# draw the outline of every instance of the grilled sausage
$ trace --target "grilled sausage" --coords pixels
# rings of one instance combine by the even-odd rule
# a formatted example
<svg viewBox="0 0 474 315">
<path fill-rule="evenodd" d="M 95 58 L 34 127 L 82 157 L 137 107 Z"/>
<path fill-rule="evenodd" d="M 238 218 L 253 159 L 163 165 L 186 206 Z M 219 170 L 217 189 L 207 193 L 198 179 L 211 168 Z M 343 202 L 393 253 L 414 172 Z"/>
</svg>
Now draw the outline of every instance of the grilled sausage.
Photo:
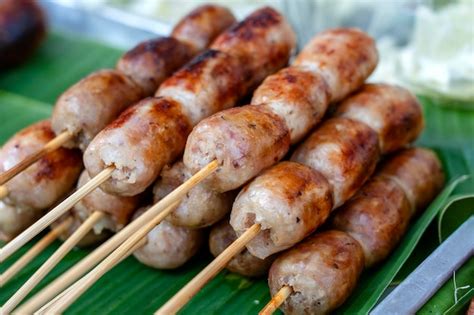
<svg viewBox="0 0 474 315">
<path fill-rule="evenodd" d="M 291 27 L 282 15 L 272 8 L 265 7 L 256 11 L 241 22 L 235 25 L 222 34 L 218 36 L 211 46 L 211 48 L 230 54 L 239 58 L 241 65 L 246 67 L 252 74 L 248 81 L 249 86 L 256 86 L 266 77 L 270 74 L 285 66 L 296 43 L 296 37 Z"/>
<path fill-rule="evenodd" d="M 345 204 L 341 209 L 337 210 L 334 217 L 332 226 L 336 229 L 347 233 L 357 240 L 364 250 L 365 266 L 369 267 L 381 261 L 390 253 L 406 231 L 411 215 L 410 205 L 404 192 L 394 181 L 387 177 L 383 177 L 379 174 L 366 184 L 357 195 Z"/>
<path fill-rule="evenodd" d="M 174 225 L 192 228 L 201 228 L 212 225 L 221 219 L 230 212 L 235 195 L 234 192 L 218 193 L 199 183 L 198 185 L 191 189 L 181 201 L 178 207 L 167 216 L 167 220 Z M 156 183 L 153 190 L 154 196 L 154 202 L 158 202 L 176 188 L 192 176 L 191 172 L 186 168 L 182 161 L 178 161 L 173 166 L 164 168 L 159 179 Z"/>
<path fill-rule="evenodd" d="M 179 267 L 188 261 L 191 257 L 195 255 L 202 244 L 204 239 L 203 230 L 195 229 L 191 229 L 183 227 L 177 227 L 166 221 L 163 221 L 150 231 L 147 236 L 147 244 L 135 251 L 134 255 L 139 261 L 148 266 L 159 269 L 173 269 Z M 141 208 L 134 216 L 136 218 L 146 210 Z"/>
<path fill-rule="evenodd" d="M 45 37 L 46 29 L 46 25 L 44 15 L 39 5 L 33 0 L 4 0 L 0 2 L 0 69 L 11 68 L 25 61 L 36 49 Z"/>
<path fill-rule="evenodd" d="M 227 8 L 214 4 L 206 4 L 198 7 L 185 16 L 174 28 L 171 34 L 172 37 L 192 47 L 194 52 L 198 52 L 204 50 L 217 36 L 236 22 L 236 20 L 232 13 Z"/>
<path fill-rule="evenodd" d="M 120 114 L 126 108 L 144 96 L 141 88 L 128 77 L 117 70 L 100 70 L 88 76 L 72 86 L 61 95 L 55 105 L 52 116 L 52 127 L 56 134 L 68 131 L 76 137 L 66 145 L 69 147 L 78 147 L 84 151 L 95 135 Z"/>
<path fill-rule="evenodd" d="M 246 245 L 251 254 L 261 259 L 268 257 L 272 254 L 287 249 L 306 237 L 325 221 L 329 215 L 333 203 L 331 189 L 327 180 L 318 172 L 306 166 L 292 162 L 282 162 L 264 172 L 243 189 L 237 197 L 232 209 L 230 224 L 239 235 L 246 231 L 249 227 L 256 223 L 261 225 L 262 230 L 251 242 Z"/>
<path fill-rule="evenodd" d="M 378 60 L 378 56 L 374 40 L 365 33 L 357 29 L 351 28 L 338 28 L 325 31 L 316 36 L 312 40 L 302 51 L 297 57 L 292 65 L 296 66 L 300 66 L 323 76 L 328 84 L 332 102 L 340 101 L 361 86 L 365 80 L 372 72 L 376 67 Z"/>
<path fill-rule="evenodd" d="M 118 62 L 116 68 L 128 76 L 141 87 L 145 95 L 149 96 L 153 94 L 161 83 L 176 70 L 192 58 L 194 54 L 187 45 L 172 37 L 163 37 L 156 39 L 152 39 L 141 43 L 123 55 Z"/>
<path fill-rule="evenodd" d="M 421 107 L 415 96 L 408 91 L 400 87 L 384 84 L 366 84 L 358 93 L 344 100 L 339 106 L 334 116 L 350 118 L 365 123 L 378 133 L 379 141 L 381 152 L 385 153 L 392 152 L 401 148 L 416 139 L 423 129 L 424 125 Z"/>
<path fill-rule="evenodd" d="M 8 190 L 8 196 L 3 200 L 7 203 L 16 207 L 42 211 L 52 206 L 72 188 L 76 181 L 82 168 L 81 158 L 81 154 L 79 150 L 61 148 L 46 155 L 24 171 L 5 184 Z M 42 148 L 45 144 L 55 137 L 49 121 L 45 120 L 34 124 L 20 131 L 16 134 L 8 141 L 4 145 L 0 151 L 0 173 L 8 170 L 26 157 Z"/>
<path fill-rule="evenodd" d="M 141 104 L 148 103 L 163 104 L 159 106 L 151 106 L 155 111 L 146 110 L 149 106 L 137 105 L 124 113 L 114 122 L 98 134 L 85 153 L 84 162 L 91 176 L 95 175 L 108 165 L 114 165 L 117 169 L 112 176 L 102 187 L 106 192 L 124 195 L 132 195 L 142 192 L 157 176 L 165 164 L 172 163 L 176 158 L 176 153 L 184 150 L 184 138 L 188 135 L 190 127 L 196 117 L 192 108 L 194 100 L 198 100 L 197 96 L 183 98 L 177 101 L 167 97 L 142 101 Z M 169 79 L 183 91 L 198 93 L 202 93 L 202 87 L 190 89 L 185 85 L 204 84 L 211 88 L 199 98 L 200 106 L 206 101 L 206 106 L 199 108 L 198 116 L 219 109 L 217 102 L 224 101 L 225 106 L 235 105 L 230 102 L 246 95 L 244 90 L 238 97 L 228 94 L 228 90 L 235 92 L 240 90 L 240 85 L 246 85 L 246 78 L 239 76 L 240 80 L 233 80 L 235 74 L 229 73 L 228 69 L 234 69 L 230 61 L 223 69 L 224 64 L 218 59 L 227 57 L 219 53 L 204 53 L 205 57 L 199 57 L 191 62 L 191 67 L 186 67 L 175 76 Z M 288 47 L 281 42 L 287 42 L 287 38 L 274 38 L 265 35 L 275 32 L 283 32 L 287 24 L 281 19 L 276 23 L 261 24 L 243 23 L 241 29 L 246 30 L 250 33 L 254 32 L 253 28 L 259 28 L 258 36 L 252 38 L 259 46 L 270 46 L 272 49 L 264 49 L 270 56 L 260 53 L 248 57 L 266 61 L 271 58 L 274 49 L 279 50 L 281 46 Z M 244 71 L 254 77 L 253 69 L 244 64 L 240 64 Z M 259 10 L 247 19 L 252 19 L 266 14 L 266 10 Z M 263 121 L 267 124 L 271 123 L 275 115 L 268 113 Z M 158 107 L 162 107 L 165 112 L 173 111 L 173 115 L 166 113 L 160 114 Z M 213 68 L 216 70 L 210 78 L 208 70 Z M 222 80 L 226 80 L 231 86 L 218 83 Z M 168 120 L 156 120 L 158 116 L 163 118 L 167 116 Z M 206 59 L 215 59 L 215 62 Z M 236 44 L 235 49 L 240 48 Z"/>
<path fill-rule="evenodd" d="M 251 103 L 254 105 L 266 104 L 277 114 L 284 119 L 286 124 L 289 128 L 292 144 L 300 141 L 321 119 L 325 113 L 330 99 L 329 88 L 326 82 L 322 76 L 299 67 L 290 67 L 281 70 L 277 73 L 266 78 L 265 80 L 254 93 Z"/>
<path fill-rule="evenodd" d="M 132 196 L 142 192 L 155 180 L 163 166 L 178 157 L 185 144 L 186 138 L 190 131 L 191 127 L 187 118 L 182 112 L 179 103 L 163 98 L 146 98 L 128 109 L 123 113 L 116 120 L 101 131 L 90 144 L 84 154 L 84 163 L 91 177 L 96 175 L 107 166 L 114 165 L 116 169 L 112 174 L 112 178 L 101 186 L 105 192 L 127 196 Z"/>
<path fill-rule="evenodd" d="M 352 196 L 370 176 L 375 168 L 379 155 L 377 135 L 373 130 L 363 123 L 344 118 L 329 119 L 319 127 L 294 153 L 291 160 L 304 164 L 321 173 L 328 181 L 332 187 L 333 195 L 333 203 L 334 207 L 338 207 Z"/>
<path fill-rule="evenodd" d="M 0 201 L 0 240 L 6 242 L 10 241 L 12 239 L 24 230 L 31 225 L 39 218 L 43 215 L 43 211 L 33 210 L 29 208 L 22 208 L 17 206 L 13 206 L 8 204 L 1 200 Z"/>
<path fill-rule="evenodd" d="M 266 274 L 275 257 L 272 256 L 265 259 L 260 259 L 250 254 L 248 250 L 244 248 L 244 250 L 232 258 L 232 260 L 227 264 L 226 268 L 232 272 L 240 274 L 249 277 L 258 277 Z M 212 254 L 216 257 L 228 247 L 231 243 L 237 239 L 237 236 L 226 218 L 212 227 L 209 237 L 209 247 Z"/>
<path fill-rule="evenodd" d="M 167 97 L 181 104 L 183 110 L 193 126 L 206 117 L 221 110 L 233 107 L 240 98 L 245 94 L 247 90 L 244 86 L 248 75 L 237 59 L 225 53 L 214 50 L 207 50 L 178 71 L 161 85 L 155 96 Z"/>
<path fill-rule="evenodd" d="M 343 303 L 355 287 L 364 266 L 364 256 L 361 246 L 349 235 L 343 232 L 331 230 L 313 235 L 303 242 L 279 256 L 272 265 L 270 269 L 268 282 L 272 296 L 284 286 L 290 286 L 293 292 L 280 307 L 285 314 L 328 314 Z"/>
<path fill-rule="evenodd" d="M 180 20 L 173 30 L 170 37 L 165 37 L 156 39 L 152 39 L 141 43 L 128 52 L 118 61 L 117 69 L 129 76 L 142 88 L 146 96 L 152 96 L 160 84 L 176 70 L 198 53 L 202 51 L 211 44 L 217 35 L 236 22 L 231 12 L 226 8 L 216 5 L 202 5 L 192 11 Z"/>
<path fill-rule="evenodd" d="M 419 148 L 404 150 L 403 153 L 397 155 L 386 163 L 383 167 L 383 174 L 392 178 L 399 184 L 406 194 L 411 206 L 413 213 L 425 208 L 444 185 L 444 175 L 441 163 L 435 154 L 430 150 Z M 427 178 L 431 179 L 428 182 Z"/>
<path fill-rule="evenodd" d="M 250 179 L 259 171 L 279 161 L 287 152 L 290 144 L 289 132 L 282 120 L 264 106 L 246 106 L 238 108 L 234 108 L 214 114 L 196 126 L 191 134 L 189 135 L 183 160 L 188 168 L 196 172 L 215 159 L 219 162 L 219 169 L 206 179 L 206 184 L 217 191 L 222 192 L 229 191 L 237 188 Z"/>
<path fill-rule="evenodd" d="M 100 189 L 96 189 L 87 195 L 78 202 L 71 211 L 73 212 L 77 212 L 78 216 L 85 219 L 96 211 L 102 212 L 107 214 L 107 216 L 103 217 L 95 227 L 96 233 L 100 233 L 103 228 L 116 232 L 123 228 L 130 220 L 134 211 L 138 208 L 138 204 L 140 200 L 140 196 L 138 195 L 130 197 L 117 196 L 106 193 Z M 90 179 L 90 178 L 86 170 L 80 176 L 77 186 L 79 188 L 86 184 Z"/>
</svg>

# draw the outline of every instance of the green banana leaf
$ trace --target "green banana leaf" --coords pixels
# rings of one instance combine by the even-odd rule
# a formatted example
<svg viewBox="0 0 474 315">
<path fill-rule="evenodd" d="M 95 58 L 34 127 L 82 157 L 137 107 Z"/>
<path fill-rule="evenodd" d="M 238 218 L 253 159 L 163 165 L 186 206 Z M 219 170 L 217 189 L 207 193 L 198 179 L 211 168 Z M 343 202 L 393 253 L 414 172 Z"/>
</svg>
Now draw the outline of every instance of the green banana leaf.
<svg viewBox="0 0 474 315">
<path fill-rule="evenodd" d="M 385 263 L 364 273 L 358 286 L 350 298 L 337 312 L 350 314 L 367 312 L 376 304 L 387 288 L 402 280 L 439 244 L 438 225 L 435 219 L 440 213 L 444 213 L 441 220 L 444 237 L 470 215 L 472 208 L 449 204 L 454 199 L 474 194 L 474 181 L 462 175 L 474 174 L 474 113 L 453 108 L 421 96 L 426 118 L 426 129 L 417 144 L 434 148 L 441 158 L 447 174 L 448 184 L 445 189 L 422 215 L 415 219 L 408 232 L 398 247 Z M 48 116 L 57 96 L 69 86 L 94 70 L 114 65 L 121 52 L 98 43 L 73 37 L 66 34 L 51 34 L 35 56 L 22 67 L 0 74 L 0 115 L 2 123 L 0 130 L 0 144 L 22 127 Z M 146 267 L 131 257 L 109 272 L 68 309 L 67 314 L 151 314 L 205 266 L 212 258 L 206 248 L 182 268 L 170 271 L 160 271 Z M 182 314 L 256 314 L 270 298 L 265 279 L 248 279 L 224 270 L 214 279 L 182 310 Z M 0 290 L 0 305 L 6 301 L 59 246 L 57 241 Z M 422 312 L 433 310 L 435 306 L 442 305 L 435 313 L 447 311 L 460 313 L 462 301 L 468 300 L 468 295 L 459 296 L 459 303 L 454 306 L 452 281 L 448 281 L 438 294 L 429 301 Z M 77 249 L 70 253 L 41 283 L 30 296 L 39 290 L 90 252 L 88 249 Z M 472 259 L 456 274 L 459 285 L 464 286 L 472 278 Z M 33 241 L 0 266 L 1 273 L 32 246 Z"/>
</svg>

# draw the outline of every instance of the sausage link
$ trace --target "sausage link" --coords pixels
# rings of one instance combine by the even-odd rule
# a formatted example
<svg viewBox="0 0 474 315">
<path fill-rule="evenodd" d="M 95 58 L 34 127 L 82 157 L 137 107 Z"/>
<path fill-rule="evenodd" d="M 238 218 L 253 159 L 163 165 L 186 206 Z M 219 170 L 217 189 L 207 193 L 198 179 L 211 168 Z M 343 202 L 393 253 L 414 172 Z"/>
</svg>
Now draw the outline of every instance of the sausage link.
<svg viewBox="0 0 474 315">
<path fill-rule="evenodd" d="M 196 172 L 212 161 L 217 160 L 220 166 L 218 170 L 207 178 L 205 182 L 213 189 L 220 192 L 230 191 L 237 188 L 250 179 L 261 170 L 279 161 L 287 153 L 290 143 L 289 132 L 283 121 L 264 106 L 247 106 L 229 109 L 213 115 L 197 125 L 189 136 L 187 142 L 183 160 L 185 164 L 191 171 Z"/>
<path fill-rule="evenodd" d="M 328 106 L 330 97 L 328 85 L 322 76 L 299 67 L 288 67 L 271 76 L 267 77 L 264 81 L 254 93 L 251 103 L 252 105 L 266 104 L 277 114 L 285 120 L 290 132 L 292 144 L 300 141 L 321 119 L 325 113 Z"/>
<path fill-rule="evenodd" d="M 103 226 L 110 230 L 116 232 L 123 228 L 130 220 L 134 212 L 138 207 L 140 199 L 139 195 L 128 197 L 118 196 L 109 194 L 100 189 L 95 189 L 78 202 L 71 211 L 81 213 L 82 217 L 86 218 L 96 211 L 99 211 L 108 214 L 100 220 L 101 221 L 95 228 L 96 232 L 99 233 Z M 86 170 L 80 176 L 77 186 L 79 188 L 86 184 L 90 179 L 90 178 Z"/>
<path fill-rule="evenodd" d="M 339 209 L 336 212 L 331 225 L 336 229 L 347 233 L 357 240 L 364 250 L 365 266 L 370 267 L 387 257 L 399 241 L 406 230 L 411 216 L 411 211 L 409 202 L 403 190 L 394 181 L 387 177 L 382 177 L 380 173 L 364 186 L 358 194 Z"/>
<path fill-rule="evenodd" d="M 377 134 L 368 126 L 360 122 L 345 118 L 336 118 L 325 121 L 303 144 L 299 146 L 292 156 L 291 160 L 306 165 L 319 172 L 327 179 L 332 188 L 334 201 L 333 202 L 334 207 L 340 206 L 353 195 L 372 174 L 378 161 L 380 154 L 378 148 Z"/>
<path fill-rule="evenodd" d="M 226 268 L 232 272 L 240 274 L 249 277 L 257 277 L 265 275 L 269 269 L 275 257 L 273 256 L 264 259 L 260 259 L 252 255 L 245 247 L 244 250 L 232 258 L 232 260 L 227 264 Z M 226 218 L 212 227 L 209 237 L 209 247 L 212 254 L 216 257 L 221 253 L 232 243 L 238 238 L 236 234 Z"/>
<path fill-rule="evenodd" d="M 30 209 L 33 211 L 42 211 L 52 206 L 62 197 L 72 189 L 82 169 L 81 154 L 80 150 L 61 148 L 47 154 L 31 166 L 5 184 L 8 191 L 8 196 L 3 200 L 7 203 L 16 207 Z M 31 154 L 37 152 L 47 143 L 55 137 L 49 120 L 45 120 L 31 125 L 15 134 L 12 138 L 6 142 L 0 151 L 0 173 L 4 172 L 18 163 Z"/>
<path fill-rule="evenodd" d="M 381 172 L 385 176 L 389 176 L 399 184 L 404 191 L 410 203 L 413 214 L 423 209 L 428 205 L 444 185 L 444 172 L 440 161 L 434 152 L 430 150 L 422 148 L 413 148 L 405 150 L 388 161 L 382 167 Z"/>
<path fill-rule="evenodd" d="M 44 214 L 44 211 L 33 210 L 29 208 L 22 208 L 17 206 L 13 206 L 6 203 L 2 200 L 0 200 L 0 240 L 5 242 L 9 241 L 19 234 L 24 230 L 31 225 Z"/>
<path fill-rule="evenodd" d="M 153 39 L 140 43 L 121 57 L 118 62 L 116 68 L 131 78 L 142 88 L 144 95 L 149 96 L 153 95 L 161 83 L 176 70 L 192 58 L 194 55 L 190 49 L 189 46 L 172 37 L 161 37 L 163 38 Z"/>
<path fill-rule="evenodd" d="M 221 219 L 230 212 L 235 195 L 234 192 L 219 193 L 202 184 L 199 184 L 191 189 L 181 201 L 178 207 L 167 216 L 167 220 L 174 225 L 192 228 L 201 228 L 212 225 Z M 192 173 L 187 169 L 182 161 L 178 161 L 173 166 L 164 168 L 159 179 L 156 183 L 153 190 L 154 196 L 154 202 L 157 202 L 166 196 L 172 191 L 192 176 Z"/>
<path fill-rule="evenodd" d="M 166 221 L 163 221 L 150 231 L 147 236 L 147 242 L 145 245 L 134 252 L 134 256 L 142 263 L 148 266 L 159 269 L 173 269 L 179 267 L 188 261 L 191 257 L 195 255 L 203 243 L 204 239 L 204 235 L 203 230 L 197 229 L 191 229 L 183 227 L 177 227 Z M 134 216 L 135 219 L 146 210 L 142 208 Z"/>
<path fill-rule="evenodd" d="M 319 173 L 306 166 L 292 162 L 282 162 L 264 172 L 243 189 L 237 197 L 232 209 L 230 223 L 239 236 L 255 223 L 261 224 L 262 231 L 250 242 L 246 246 L 251 254 L 261 259 L 268 257 L 274 253 L 279 252 L 292 246 L 310 234 L 327 219 L 332 208 L 332 199 L 331 188 L 327 180 Z"/>
<path fill-rule="evenodd" d="M 265 7 L 256 11 L 241 22 L 235 25 L 219 36 L 210 47 L 237 57 L 241 61 L 241 65 L 253 74 L 248 80 L 249 86 L 256 86 L 267 76 L 285 66 L 296 43 L 296 37 L 291 27 L 282 15 L 272 8 Z"/>
<path fill-rule="evenodd" d="M 191 128 L 188 120 L 182 112 L 179 104 L 165 98 L 146 98 L 128 109 L 96 136 L 84 153 L 84 163 L 91 177 L 96 175 L 107 166 L 114 165 L 116 170 L 112 173 L 112 177 L 101 186 L 104 191 L 113 194 L 118 194 L 124 196 L 132 196 L 143 192 L 156 178 L 163 167 L 171 161 L 177 158 L 181 152 Z"/>
<path fill-rule="evenodd" d="M 225 7 L 214 4 L 206 4 L 198 7 L 185 16 L 174 28 L 171 34 L 172 37 L 192 47 L 194 52 L 200 52 L 210 45 L 211 43 L 217 36 L 236 22 L 236 20 L 232 13 Z"/>
<path fill-rule="evenodd" d="M 380 148 L 382 153 L 389 153 L 400 149 L 416 139 L 423 129 L 424 123 L 421 107 L 415 96 L 408 91 L 400 87 L 384 84 L 366 84 L 358 93 L 344 100 L 339 106 L 334 116 L 350 118 L 365 123 L 378 133 Z"/>
<path fill-rule="evenodd" d="M 281 308 L 285 314 L 327 314 L 342 304 L 353 290 L 364 267 L 364 258 L 361 246 L 349 235 L 343 232 L 331 230 L 313 235 L 303 242 L 279 256 L 272 265 L 270 269 L 268 282 L 272 296 L 282 287 L 289 286 L 293 289 L 293 293 L 286 299 Z"/>
<path fill-rule="evenodd" d="M 332 102 L 340 101 L 361 86 L 365 80 L 372 72 L 376 67 L 378 60 L 378 55 L 375 43 L 373 39 L 365 33 L 357 29 L 351 28 L 336 28 L 318 34 L 302 51 L 297 57 L 292 65 L 296 66 L 300 66 L 323 76 L 328 84 Z"/>
<path fill-rule="evenodd" d="M 44 15 L 39 5 L 33 0 L 1 0 L 0 5 L 0 69 L 10 68 L 22 63 L 33 53 L 45 37 L 46 31 L 46 25 Z"/>
<path fill-rule="evenodd" d="M 238 100 L 246 94 L 247 90 L 244 86 L 247 77 L 248 77 L 239 61 L 235 58 L 225 53 L 214 50 L 207 50 L 178 71 L 161 85 L 155 96 L 166 97 L 180 103 L 183 110 L 193 126 L 203 119 L 217 112 L 234 106 Z"/>
<path fill-rule="evenodd" d="M 143 97 L 143 93 L 139 86 L 134 83 L 130 78 L 118 71 L 114 70 L 102 70 L 94 73 L 79 81 L 63 93 L 59 98 L 54 108 L 52 116 L 52 127 L 57 135 L 67 130 L 75 136 L 74 140 L 66 146 L 73 147 L 78 147 L 85 150 L 92 139 L 110 122 L 129 106 Z"/>
</svg>

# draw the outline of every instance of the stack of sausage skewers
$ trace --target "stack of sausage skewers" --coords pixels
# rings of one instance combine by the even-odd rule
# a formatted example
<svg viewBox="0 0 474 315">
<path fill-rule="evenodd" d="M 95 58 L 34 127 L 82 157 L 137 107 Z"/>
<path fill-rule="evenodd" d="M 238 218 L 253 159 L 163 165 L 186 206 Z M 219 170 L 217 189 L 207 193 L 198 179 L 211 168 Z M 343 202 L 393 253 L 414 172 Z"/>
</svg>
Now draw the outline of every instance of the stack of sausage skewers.
<svg viewBox="0 0 474 315">
<path fill-rule="evenodd" d="M 117 160 L 112 163 L 126 186 L 126 190 L 118 184 L 118 193 L 126 196 L 135 195 L 145 190 L 157 176 L 164 165 L 173 161 L 184 147 L 185 138 L 194 124 L 204 117 L 223 108 L 234 106 L 238 99 L 246 95 L 248 90 L 255 86 L 268 75 L 286 65 L 291 52 L 294 47 L 294 35 L 285 20 L 273 9 L 265 8 L 257 11 L 239 24 L 225 32 L 216 40 L 211 49 L 200 55 L 162 84 L 155 98 L 146 99 L 129 109 L 113 122 L 95 138 L 96 144 L 105 139 L 110 146 L 119 146 L 122 151 L 129 150 L 129 154 L 140 154 L 142 160 L 137 161 L 136 155 L 128 160 L 126 155 L 118 154 L 115 150 L 106 154 Z M 133 170 L 138 173 L 139 180 L 124 178 L 132 167 L 124 165 L 117 167 L 123 163 L 135 163 Z M 47 214 L 59 209 L 63 211 L 68 210 L 62 204 L 71 203 L 67 200 Z M 86 161 L 88 152 L 94 152 L 94 145 L 90 144 L 84 156 Z M 135 146 L 137 150 L 123 147 L 124 142 Z M 254 53 L 260 45 L 267 49 L 260 49 L 259 55 Z M 10 243 L 3 249 L 8 249 L 7 254 L 11 254 L 13 247 L 7 248 Z M 55 213 L 47 220 L 54 220 L 59 213 Z M 107 145 L 99 144 L 101 148 L 107 149 Z M 110 173 L 115 184 L 114 174 Z M 5 305 L 11 307 L 12 302 Z M 140 135 L 145 135 L 138 141 Z"/>
<path fill-rule="evenodd" d="M 221 52 L 236 59 L 235 64 L 227 76 L 217 71 L 206 81 L 208 96 L 201 99 L 180 87 L 186 68 L 166 81 L 156 93 L 160 98 L 151 105 L 142 101 L 121 115 L 94 138 L 85 152 L 86 169 L 91 176 L 99 174 L 99 179 L 91 190 L 101 184 L 105 192 L 127 197 L 141 193 L 154 181 L 164 166 L 177 159 L 192 125 L 196 125 L 188 137 L 183 160 L 164 170 L 154 189 L 156 204 L 142 214 L 94 253 L 47 293 L 48 298 L 82 275 L 118 246 L 115 251 L 94 269 L 45 308 L 49 312 L 61 312 L 111 267 L 146 243 L 144 239 L 150 231 L 157 231 L 159 240 L 174 234 L 166 234 L 169 223 L 161 222 L 166 216 L 174 224 L 198 229 L 213 224 L 229 212 L 235 190 L 246 184 L 233 203 L 230 224 L 236 232 L 235 241 L 226 248 L 212 244 L 230 226 L 223 223 L 211 234 L 211 248 L 215 254 L 222 252 L 210 265 L 157 312 L 165 314 L 176 312 L 210 279 L 232 261 L 238 271 L 242 264 L 235 259 L 262 263 L 252 275 L 265 273 L 276 254 L 293 246 L 272 264 L 269 282 L 275 298 L 270 305 L 282 304 L 285 312 L 329 311 L 341 304 L 353 288 L 364 265 L 370 266 L 384 258 L 402 235 L 411 216 L 428 202 L 442 186 L 443 178 L 439 162 L 431 152 L 420 149 L 408 150 L 389 160 L 365 186 L 356 194 L 373 173 L 381 156 L 404 148 L 416 138 L 423 128 L 422 112 L 416 98 L 401 88 L 380 84 L 362 86 L 375 67 L 377 55 L 374 43 L 366 34 L 354 29 L 335 29 L 324 32 L 314 38 L 296 58 L 292 66 L 270 75 L 285 64 L 294 44 L 293 33 L 281 16 L 268 7 L 258 11 L 220 36 L 211 46 L 213 61 Z M 401 223 L 395 238 L 388 241 L 379 234 L 382 249 L 365 238 L 383 222 L 382 218 L 390 209 Z M 330 105 L 339 101 L 331 118 L 318 127 L 295 151 L 290 162 L 276 163 L 287 154 L 291 145 L 299 142 L 319 123 Z M 334 279 L 349 276 L 350 282 L 338 291 L 322 280 L 318 268 L 335 268 Z M 300 285 L 301 271 L 290 273 L 306 259 L 318 261 L 310 282 Z M 253 95 L 251 105 L 215 112 L 235 105 L 236 100 L 269 75 Z M 297 245 L 326 222 L 332 210 L 342 206 L 330 222 L 336 230 L 318 234 Z M 343 252 L 342 261 L 352 255 L 354 259 L 339 268 L 337 255 L 321 262 L 326 252 Z M 357 225 L 357 217 L 366 215 L 375 218 L 374 227 Z M 161 130 L 143 131 L 143 125 L 157 122 L 166 126 L 167 136 Z M 167 116 L 151 117 L 150 107 L 161 109 Z M 193 211 L 198 196 L 211 196 L 201 201 L 197 211 Z M 419 182 L 418 176 L 430 177 L 430 186 Z M 182 240 L 200 239 L 185 233 Z M 147 264 L 164 267 L 152 258 Z M 152 163 L 140 156 L 158 157 Z M 146 244 L 142 249 L 142 260 L 146 261 Z M 197 103 L 197 109 L 187 104 L 190 99 Z M 425 168 L 415 169 L 419 163 L 427 163 Z M 238 70 L 244 80 L 235 79 Z M 415 175 L 403 175 L 410 169 Z M 370 202 L 381 203 L 364 208 Z M 394 226 L 382 226 L 391 232 Z M 246 247 L 248 252 L 238 255 Z M 216 107 L 216 102 L 227 103 Z M 223 93 L 228 88 L 231 95 Z"/>
<path fill-rule="evenodd" d="M 125 54 L 117 63 L 117 70 L 101 70 L 90 75 L 68 89 L 57 101 L 51 119 L 34 124 L 13 136 L 0 150 L 0 162 L 2 190 L 0 233 L 5 241 L 12 238 L 45 212 L 43 211 L 56 203 L 74 185 L 82 168 L 81 155 L 77 148 L 85 149 L 94 136 L 128 107 L 138 100 L 153 94 L 160 84 L 176 70 L 195 56 L 206 49 L 217 36 L 234 23 L 235 19 L 230 11 L 223 7 L 212 5 L 204 5 L 194 10 L 182 19 L 173 30 L 172 36 L 149 40 L 141 43 Z M 102 219 L 102 224 L 116 230 L 120 229 L 127 221 L 139 202 L 137 196 L 125 197 L 115 196 L 96 190 L 86 197 L 76 206 L 77 214 L 72 218 L 68 218 L 55 228 L 30 251 L 1 276 L 2 286 L 33 258 L 61 234 L 73 234 L 74 238 L 70 238 L 35 275 L 34 279 L 18 292 L 18 297 L 22 297 L 37 284 L 56 263 L 98 222 Z M 1 251 L 1 260 L 5 260 L 28 239 L 21 240 L 14 248 L 9 242 Z M 97 211 L 76 231 L 81 224 L 80 217 L 87 209 Z M 87 185 L 88 175 L 83 173 L 79 182 L 79 186 Z M 83 244 L 92 241 L 90 237 Z"/>
</svg>

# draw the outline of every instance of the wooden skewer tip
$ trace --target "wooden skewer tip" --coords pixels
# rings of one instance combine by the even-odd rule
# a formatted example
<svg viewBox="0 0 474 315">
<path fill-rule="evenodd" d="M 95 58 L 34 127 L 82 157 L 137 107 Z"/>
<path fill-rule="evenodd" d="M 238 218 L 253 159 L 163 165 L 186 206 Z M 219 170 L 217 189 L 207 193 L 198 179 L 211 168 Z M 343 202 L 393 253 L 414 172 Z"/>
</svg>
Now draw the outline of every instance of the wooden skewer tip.
<svg viewBox="0 0 474 315">
<path fill-rule="evenodd" d="M 284 302 L 293 292 L 293 289 L 289 286 L 283 286 L 272 298 L 269 302 L 259 313 L 259 315 L 272 315 Z"/>
</svg>

